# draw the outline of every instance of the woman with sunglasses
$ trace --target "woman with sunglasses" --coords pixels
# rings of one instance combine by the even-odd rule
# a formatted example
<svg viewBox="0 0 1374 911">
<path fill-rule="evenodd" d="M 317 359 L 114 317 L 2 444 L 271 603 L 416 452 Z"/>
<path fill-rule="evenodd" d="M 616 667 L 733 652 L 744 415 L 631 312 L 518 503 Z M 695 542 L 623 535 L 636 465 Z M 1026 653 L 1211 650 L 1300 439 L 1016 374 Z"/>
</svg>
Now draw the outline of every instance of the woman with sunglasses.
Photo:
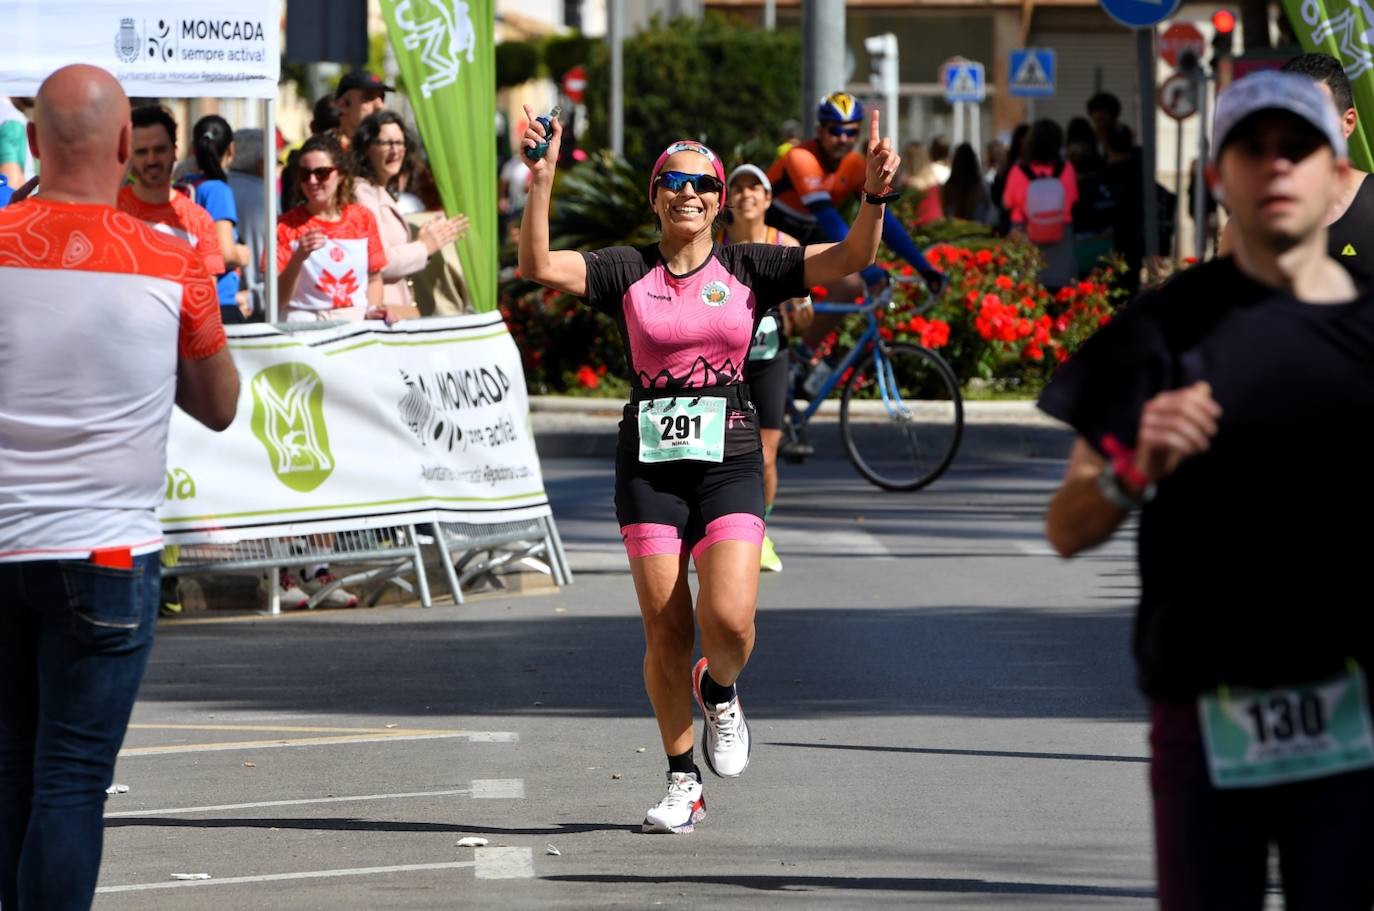
<svg viewBox="0 0 1374 911">
<path fill-rule="evenodd" d="M 358 203 L 368 209 L 376 220 L 387 259 L 383 271 L 383 304 L 389 319 L 415 318 L 421 315 L 412 294 L 409 279 L 424 270 L 429 258 L 454 242 L 468 227 L 467 216 L 429 220 L 419 231 L 417 239 L 412 240 L 410 228 L 393 194 L 398 192 L 400 174 L 414 150 L 415 144 L 401 117 L 393 111 L 380 111 L 365 118 L 354 135 L 351 147 Z"/>
<path fill-rule="evenodd" d="M 286 304 L 286 320 L 355 320 L 383 317 L 381 272 L 387 262 L 375 219 L 367 209 L 354 201 L 354 181 L 345 169 L 346 156 L 336 139 L 328 135 L 313 136 L 303 144 L 297 167 L 298 205 L 279 216 L 277 256 L 279 299 Z"/>
<path fill-rule="evenodd" d="M 767 313 L 760 322 L 748 355 L 746 374 L 749 398 L 757 410 L 763 463 L 764 524 L 770 520 L 778 484 L 777 459 L 788 400 L 788 372 L 787 339 L 794 328 L 805 329 L 812 321 L 814 311 L 810 296 L 788 300 Z M 754 164 L 742 164 L 731 171 L 726 185 L 731 201 L 727 227 L 718 234 L 717 240 L 722 246 L 735 243 L 761 243 L 792 247 L 799 246 L 798 239 L 764 223 L 764 218 L 772 199 L 772 187 L 765 173 Z M 770 536 L 763 537 L 760 565 L 763 570 L 781 572 L 782 565 Z"/>
<path fill-rule="evenodd" d="M 526 106 L 530 126 L 522 139 L 525 150 L 549 143 L 542 157 L 530 164 L 532 176 L 519 243 L 519 272 L 539 284 L 580 298 L 617 321 L 624 339 L 633 394 L 622 419 L 616 462 L 615 504 L 647 639 L 642 671 L 668 760 L 667 794 L 644 817 L 644 832 L 688 833 L 704 814 L 701 775 L 693 760 L 693 697 L 705 715 L 703 753 L 709 768 L 722 778 L 741 775 L 750 760 L 750 737 L 735 684 L 754 647 L 754 622 L 763 526 L 762 465 L 756 416 L 744 390 L 744 366 L 757 325 L 769 310 L 815 286 L 858 271 L 874 261 L 891 182 L 899 161 L 888 139 L 880 139 L 876 113 L 871 123 L 863 205 L 848 236 L 841 243 L 794 247 L 746 243 L 718 246 L 712 238 L 727 197 L 722 163 L 710 149 L 695 141 L 674 142 L 657 158 L 647 195 L 662 235 L 658 244 L 583 252 L 550 250 L 548 214 L 563 126 L 554 118 L 550 137 Z M 696 562 L 699 584 L 695 613 L 688 581 L 688 557 Z M 698 625 L 704 657 L 693 666 L 691 659 Z"/>
</svg>

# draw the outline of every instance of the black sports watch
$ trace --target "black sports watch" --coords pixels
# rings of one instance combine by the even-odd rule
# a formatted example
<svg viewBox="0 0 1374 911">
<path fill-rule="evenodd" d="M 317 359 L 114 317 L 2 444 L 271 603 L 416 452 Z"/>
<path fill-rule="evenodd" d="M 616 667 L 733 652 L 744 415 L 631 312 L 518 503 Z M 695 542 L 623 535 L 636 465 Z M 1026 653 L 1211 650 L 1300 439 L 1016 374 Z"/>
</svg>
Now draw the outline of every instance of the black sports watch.
<svg viewBox="0 0 1374 911">
<path fill-rule="evenodd" d="M 864 189 L 862 197 L 863 201 L 871 204 L 880 205 L 896 201 L 901 198 L 901 193 L 896 191 L 881 195 L 872 194 Z"/>
</svg>

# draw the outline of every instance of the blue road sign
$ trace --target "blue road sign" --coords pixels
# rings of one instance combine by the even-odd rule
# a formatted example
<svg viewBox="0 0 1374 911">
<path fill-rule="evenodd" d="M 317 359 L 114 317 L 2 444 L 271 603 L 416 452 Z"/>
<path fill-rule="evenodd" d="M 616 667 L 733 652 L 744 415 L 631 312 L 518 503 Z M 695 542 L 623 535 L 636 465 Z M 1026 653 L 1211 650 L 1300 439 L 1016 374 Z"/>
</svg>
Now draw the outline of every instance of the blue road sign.
<svg viewBox="0 0 1374 911">
<path fill-rule="evenodd" d="M 1181 0 L 1098 0 L 1102 8 L 1113 19 L 1126 27 L 1135 29 L 1151 27 L 1166 19 L 1171 18 L 1181 5 Z"/>
<path fill-rule="evenodd" d="M 1010 75 L 1008 87 L 1009 94 L 1014 97 L 1052 97 L 1055 93 L 1056 63 L 1056 55 L 1053 49 L 1045 48 L 1028 48 L 1023 50 L 1013 50 L 1010 55 Z"/>
<path fill-rule="evenodd" d="M 949 63 L 944 70 L 944 94 L 948 103 L 967 102 L 980 103 L 985 100 L 986 94 L 985 70 L 983 64 L 966 60 L 957 60 Z"/>
</svg>

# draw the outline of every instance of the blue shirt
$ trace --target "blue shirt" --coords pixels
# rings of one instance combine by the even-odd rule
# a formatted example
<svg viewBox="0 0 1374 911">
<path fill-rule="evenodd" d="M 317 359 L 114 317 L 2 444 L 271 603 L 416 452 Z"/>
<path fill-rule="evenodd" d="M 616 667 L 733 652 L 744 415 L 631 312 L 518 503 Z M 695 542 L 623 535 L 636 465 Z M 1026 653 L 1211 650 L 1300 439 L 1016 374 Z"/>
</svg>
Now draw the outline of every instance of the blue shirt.
<svg viewBox="0 0 1374 911">
<path fill-rule="evenodd" d="M 210 179 L 198 174 L 187 174 L 183 180 L 184 184 L 194 189 L 194 201 L 208 211 L 214 221 L 230 221 L 234 226 L 234 242 L 239 242 L 237 205 L 232 190 L 225 181 Z M 217 278 L 219 302 L 222 307 L 236 306 L 236 296 L 240 286 L 240 277 L 237 269 L 231 269 Z"/>
</svg>

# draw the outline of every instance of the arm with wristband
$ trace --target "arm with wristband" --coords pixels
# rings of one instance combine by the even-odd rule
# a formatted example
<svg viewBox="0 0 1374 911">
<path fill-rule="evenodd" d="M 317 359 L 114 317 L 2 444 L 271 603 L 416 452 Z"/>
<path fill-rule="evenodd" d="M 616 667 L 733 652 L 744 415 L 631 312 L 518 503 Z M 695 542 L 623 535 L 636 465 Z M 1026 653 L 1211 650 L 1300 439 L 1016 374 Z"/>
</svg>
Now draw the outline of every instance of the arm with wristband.
<svg viewBox="0 0 1374 911">
<path fill-rule="evenodd" d="M 944 276 L 929 263 L 912 240 L 898 218 L 889 209 L 883 213 L 882 240 L 895 253 L 911 264 L 927 283 L 933 293 L 943 286 Z M 831 200 L 827 199 L 810 202 L 807 206 L 815 216 L 823 232 L 830 240 L 838 242 L 847 236 L 849 228 Z M 870 286 L 881 283 L 886 278 L 886 270 L 875 264 L 859 272 L 866 285 Z"/>
</svg>

